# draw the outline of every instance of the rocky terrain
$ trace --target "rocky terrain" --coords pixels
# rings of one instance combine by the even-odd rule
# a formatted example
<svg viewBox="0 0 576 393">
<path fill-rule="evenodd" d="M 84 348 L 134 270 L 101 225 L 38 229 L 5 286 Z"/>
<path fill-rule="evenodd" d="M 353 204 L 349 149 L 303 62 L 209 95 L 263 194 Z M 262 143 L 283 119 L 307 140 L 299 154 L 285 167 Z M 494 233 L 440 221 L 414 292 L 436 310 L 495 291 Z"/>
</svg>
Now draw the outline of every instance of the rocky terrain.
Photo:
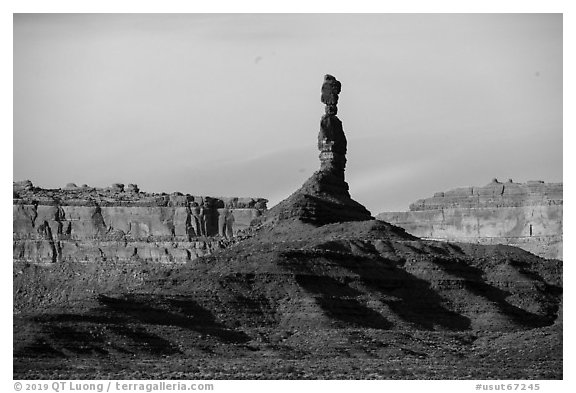
<svg viewBox="0 0 576 393">
<path fill-rule="evenodd" d="M 408 212 L 386 212 L 379 214 L 377 218 L 404 228 L 410 233 L 421 238 L 483 244 L 503 244 L 516 246 L 545 258 L 562 259 L 563 241 L 563 183 L 545 183 L 541 181 L 530 181 L 526 183 L 515 183 L 511 180 L 502 184 L 495 179 L 484 187 L 467 187 L 436 193 L 433 197 L 419 200 L 411 205 Z"/>
<path fill-rule="evenodd" d="M 266 210 L 266 200 L 261 198 L 219 198 L 185 195 L 181 193 L 165 194 L 153 194 L 141 192 L 136 185 L 131 184 L 127 187 L 119 183 L 103 190 L 86 186 L 78 187 L 71 184 L 62 189 L 48 190 L 35 187 L 28 181 L 14 183 L 13 228 L 13 251 L 15 260 L 33 263 L 51 263 L 67 261 L 78 261 L 93 262 L 113 259 L 123 261 L 141 260 L 168 263 L 178 262 L 182 263 L 210 253 L 224 247 Z"/>
<path fill-rule="evenodd" d="M 121 379 L 562 379 L 562 261 L 547 260 L 510 246 L 439 242 L 419 239 L 396 226 L 372 218 L 368 210 L 351 198 L 344 178 L 345 140 L 336 112 L 337 95 L 342 86 L 328 75 L 321 91 L 327 114 L 322 119 L 319 140 L 321 167 L 298 191 L 256 219 L 240 240 L 210 254 L 170 265 L 150 259 L 107 258 L 90 262 L 69 259 L 40 265 L 16 258 L 14 265 L 14 379 L 102 378 Z"/>
</svg>

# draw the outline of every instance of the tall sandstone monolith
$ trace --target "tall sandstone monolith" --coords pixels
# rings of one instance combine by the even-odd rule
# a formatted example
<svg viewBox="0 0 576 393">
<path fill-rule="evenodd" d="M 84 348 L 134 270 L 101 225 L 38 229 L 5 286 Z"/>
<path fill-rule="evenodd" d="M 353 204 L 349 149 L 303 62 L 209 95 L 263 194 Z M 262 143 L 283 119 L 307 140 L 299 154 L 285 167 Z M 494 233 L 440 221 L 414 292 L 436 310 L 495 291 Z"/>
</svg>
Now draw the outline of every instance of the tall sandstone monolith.
<svg viewBox="0 0 576 393">
<path fill-rule="evenodd" d="M 296 217 L 303 221 L 320 225 L 337 222 L 369 220 L 373 218 L 368 210 L 362 205 L 352 199 L 349 193 L 349 187 L 345 179 L 345 174 L 347 142 L 340 119 L 336 116 L 338 99 L 342 84 L 331 75 L 325 75 L 321 91 L 321 102 L 325 104 L 325 113 L 320 120 L 320 131 L 318 137 L 318 144 L 320 164 L 320 169 L 307 180 L 299 190 L 270 210 L 268 217 L 281 220 Z"/>
</svg>

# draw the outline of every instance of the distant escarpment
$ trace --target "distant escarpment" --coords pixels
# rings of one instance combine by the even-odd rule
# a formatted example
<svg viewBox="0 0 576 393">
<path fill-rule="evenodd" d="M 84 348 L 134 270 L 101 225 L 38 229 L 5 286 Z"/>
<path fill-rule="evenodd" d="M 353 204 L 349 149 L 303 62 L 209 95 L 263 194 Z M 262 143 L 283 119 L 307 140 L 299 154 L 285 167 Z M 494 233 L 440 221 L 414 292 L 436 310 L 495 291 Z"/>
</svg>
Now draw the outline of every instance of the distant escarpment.
<svg viewBox="0 0 576 393">
<path fill-rule="evenodd" d="M 61 189 L 44 189 L 36 187 L 29 181 L 13 183 L 13 256 L 15 261 L 38 263 L 51 263 L 62 261 L 142 260 L 156 262 L 185 262 L 210 253 L 231 243 L 241 230 L 250 226 L 251 222 L 265 211 L 267 200 L 260 198 L 221 198 L 185 195 L 177 192 L 169 195 L 146 193 L 140 191 L 137 185 L 115 184 L 107 188 L 95 188 L 84 185 L 79 187 L 71 183 Z"/>
<path fill-rule="evenodd" d="M 529 181 L 525 183 L 515 183 L 511 180 L 502 184 L 495 179 L 485 187 L 473 187 L 459 188 L 444 192 L 436 193 L 433 197 L 419 200 L 410 205 L 410 212 L 386 212 L 379 214 L 377 218 L 401 227 L 413 235 L 427 239 L 477 243 L 484 244 L 503 244 L 516 246 L 545 258 L 562 259 L 563 197 L 563 183 L 546 183 L 542 181 Z"/>
</svg>

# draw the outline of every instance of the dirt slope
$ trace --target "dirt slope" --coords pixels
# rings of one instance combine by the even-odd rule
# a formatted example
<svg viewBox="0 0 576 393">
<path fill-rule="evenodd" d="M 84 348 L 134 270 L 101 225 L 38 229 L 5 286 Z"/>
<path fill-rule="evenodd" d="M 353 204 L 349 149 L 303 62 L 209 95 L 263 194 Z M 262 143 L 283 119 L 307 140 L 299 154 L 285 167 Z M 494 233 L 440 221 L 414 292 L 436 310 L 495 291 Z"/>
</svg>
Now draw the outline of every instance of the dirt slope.
<svg viewBox="0 0 576 393">
<path fill-rule="evenodd" d="M 45 266 L 22 265 L 15 269 L 15 377 L 65 377 L 85 375 L 120 378 L 176 377 L 252 378 L 561 378 L 561 324 L 556 323 L 561 297 L 561 261 L 546 261 L 513 247 L 444 243 L 418 240 L 398 228 L 375 220 L 331 224 L 318 227 L 292 219 L 259 228 L 253 236 L 223 251 L 185 265 L 173 266 L 146 263 L 120 264 L 72 264 Z M 137 368 L 128 359 L 137 360 Z"/>
</svg>

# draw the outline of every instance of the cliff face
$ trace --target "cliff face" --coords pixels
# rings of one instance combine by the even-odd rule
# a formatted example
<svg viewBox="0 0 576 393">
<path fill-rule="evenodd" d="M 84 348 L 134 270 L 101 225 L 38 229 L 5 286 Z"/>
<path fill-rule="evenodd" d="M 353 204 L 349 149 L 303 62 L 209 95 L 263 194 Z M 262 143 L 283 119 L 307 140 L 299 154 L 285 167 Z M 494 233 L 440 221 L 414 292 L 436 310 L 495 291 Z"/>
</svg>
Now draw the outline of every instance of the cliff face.
<svg viewBox="0 0 576 393">
<path fill-rule="evenodd" d="M 67 260 L 81 261 L 114 260 L 143 260 L 159 262 L 185 262 L 227 246 L 241 230 L 247 228 L 253 220 L 266 210 L 266 200 L 259 198 L 216 198 L 176 194 L 168 195 L 141 193 L 134 184 L 125 191 L 122 185 L 117 184 L 107 189 L 100 189 L 70 185 L 64 189 L 48 190 L 33 187 L 29 182 L 14 183 L 13 218 L 13 260 L 37 263 L 50 263 Z"/>
<path fill-rule="evenodd" d="M 539 181 L 531 181 L 524 184 L 508 182 L 504 184 L 494 181 L 487 186 L 460 188 L 445 192 L 436 193 L 433 197 L 419 200 L 411 205 L 409 212 L 385 212 L 378 215 L 378 219 L 400 226 L 412 234 L 421 238 L 485 244 L 505 244 L 519 247 L 542 257 L 549 258 L 562 259 L 563 195 L 563 183 L 546 183 Z"/>
</svg>

